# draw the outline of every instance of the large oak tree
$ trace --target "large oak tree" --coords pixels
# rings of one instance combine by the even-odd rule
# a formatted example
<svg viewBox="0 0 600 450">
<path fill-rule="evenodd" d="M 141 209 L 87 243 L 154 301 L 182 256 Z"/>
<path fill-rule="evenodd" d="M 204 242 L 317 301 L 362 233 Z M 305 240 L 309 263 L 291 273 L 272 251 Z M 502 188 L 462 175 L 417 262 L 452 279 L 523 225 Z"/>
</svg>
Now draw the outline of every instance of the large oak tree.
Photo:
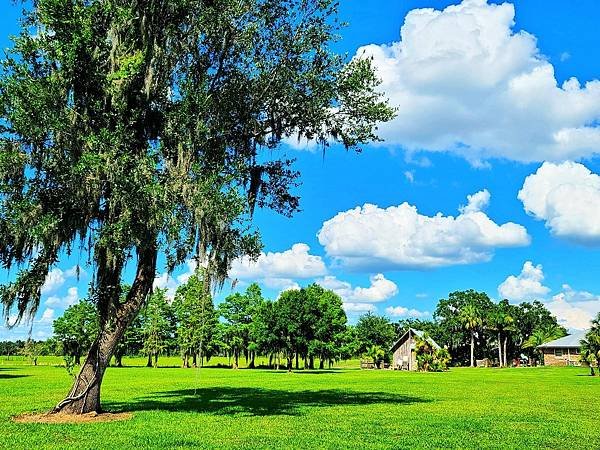
<svg viewBox="0 0 600 450">
<path fill-rule="evenodd" d="M 160 252 L 165 254 L 169 270 L 193 256 L 206 268 L 213 287 L 222 284 L 232 260 L 243 255 L 258 256 L 260 238 L 249 222 L 255 205 L 290 214 L 298 209 L 298 199 L 292 192 L 298 177 L 289 160 L 276 150 L 285 139 L 310 138 L 325 146 L 336 140 L 350 150 L 376 138 L 376 123 L 390 119 L 394 113 L 376 91 L 378 80 L 368 59 L 346 60 L 330 50 L 340 26 L 337 20 L 337 2 L 328 0 L 36 0 L 26 5 L 21 31 L 4 61 L 0 78 L 0 262 L 5 270 L 17 266 L 18 274 L 0 290 L 5 316 L 16 313 L 19 320 L 33 316 L 40 305 L 40 290 L 50 269 L 73 250 L 87 254 L 93 270 L 92 297 L 98 311 L 99 333 L 67 397 L 54 410 L 78 414 L 100 410 L 100 391 L 103 375 L 118 342 L 150 293 Z M 131 288 L 121 301 L 121 281 L 131 283 Z M 134 278 L 122 280 L 130 267 Z"/>
</svg>

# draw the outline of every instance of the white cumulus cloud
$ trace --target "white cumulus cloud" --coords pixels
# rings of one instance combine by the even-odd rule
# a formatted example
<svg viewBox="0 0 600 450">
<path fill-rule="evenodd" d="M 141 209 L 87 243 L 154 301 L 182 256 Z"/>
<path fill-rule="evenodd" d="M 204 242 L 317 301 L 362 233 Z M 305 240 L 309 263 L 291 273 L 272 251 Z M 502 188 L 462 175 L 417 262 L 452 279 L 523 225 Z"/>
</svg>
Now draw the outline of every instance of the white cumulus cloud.
<svg viewBox="0 0 600 450">
<path fill-rule="evenodd" d="M 278 297 L 282 292 L 290 290 L 299 290 L 302 288 L 298 283 L 291 279 L 283 278 L 267 278 L 261 280 L 261 284 L 270 289 L 279 290 Z"/>
<path fill-rule="evenodd" d="M 544 275 L 542 265 L 534 265 L 530 260 L 524 263 L 521 273 L 517 276 L 513 275 L 508 276 L 498 287 L 498 292 L 501 298 L 505 298 L 509 300 L 516 301 L 531 300 L 546 296 L 550 292 L 550 288 L 543 285 Z"/>
<path fill-rule="evenodd" d="M 338 279 L 334 276 L 327 276 L 316 282 L 326 289 L 332 290 L 342 298 L 345 302 L 360 303 L 371 303 L 382 302 L 394 296 L 398 293 L 398 287 L 393 281 L 386 279 L 383 274 L 377 274 L 370 277 L 370 285 L 367 287 L 354 287 L 349 283 Z"/>
<path fill-rule="evenodd" d="M 77 287 L 70 287 L 67 291 L 66 295 L 62 297 L 56 296 L 51 296 L 45 301 L 45 305 L 65 309 L 79 302 L 80 300 Z"/>
<path fill-rule="evenodd" d="M 600 145 L 600 82 L 595 80 L 582 84 L 574 77 L 559 85 L 552 63 L 538 49 L 535 36 L 523 30 L 515 31 L 515 7 L 510 3 L 490 4 L 485 0 L 464 0 L 461 4 L 449 6 L 442 11 L 431 8 L 415 9 L 409 12 L 401 29 L 400 41 L 385 45 L 367 45 L 357 51 L 356 57 L 372 57 L 382 82 L 381 89 L 399 109 L 396 119 L 380 127 L 380 134 L 388 143 L 398 145 L 410 151 L 452 151 L 476 163 L 495 157 L 521 161 L 537 161 L 575 159 L 596 154 Z"/>
<path fill-rule="evenodd" d="M 375 305 L 367 303 L 363 303 L 343 302 L 343 308 L 347 314 L 351 314 L 373 312 L 375 312 L 377 309 Z"/>
<path fill-rule="evenodd" d="M 315 282 L 326 289 L 332 290 L 342 298 L 344 311 L 349 314 L 356 314 L 370 312 L 375 312 L 377 308 L 374 303 L 384 302 L 398 293 L 398 288 L 396 284 L 390 280 L 386 279 L 383 274 L 377 274 L 370 277 L 370 285 L 367 287 L 354 287 L 348 282 L 337 279 L 335 276 L 327 276 Z"/>
<path fill-rule="evenodd" d="M 589 328 L 591 320 L 600 312 L 600 296 L 586 291 L 577 291 L 567 284 L 563 284 L 560 292 L 549 298 L 550 289 L 543 285 L 544 275 L 542 266 L 526 261 L 521 272 L 518 276 L 511 275 L 499 285 L 498 290 L 500 296 L 516 302 L 522 301 L 541 300 L 552 314 L 556 317 L 559 323 L 568 329 L 581 330 Z"/>
<path fill-rule="evenodd" d="M 48 308 L 46 308 L 43 312 L 41 317 L 39 321 L 40 324 L 51 324 L 54 320 L 54 316 L 55 312 L 54 309 Z"/>
<path fill-rule="evenodd" d="M 281 252 L 263 252 L 255 262 L 246 257 L 235 260 L 229 273 L 229 278 L 238 281 L 237 286 L 244 285 L 248 282 L 257 282 L 269 288 L 282 291 L 301 288 L 295 280 L 313 278 L 325 275 L 327 271 L 325 264 L 320 256 L 311 255 L 309 246 L 303 243 L 296 243 L 288 250 Z M 178 287 L 188 281 L 191 275 L 195 273 L 197 265 L 195 260 L 188 260 L 182 273 L 175 277 L 165 272 L 157 275 L 154 281 L 154 288 L 167 289 L 166 295 L 169 299 L 173 299 Z"/>
<path fill-rule="evenodd" d="M 568 285 L 563 285 L 563 291 L 552 297 L 551 301 L 546 303 L 547 308 L 556 316 L 560 324 L 569 329 L 584 330 L 590 327 L 590 322 L 600 311 L 600 296 L 584 291 L 575 291 Z"/>
<path fill-rule="evenodd" d="M 560 164 L 546 162 L 533 174 L 527 177 L 518 195 L 528 213 L 537 219 L 544 220 L 546 225 L 555 236 L 589 244 L 600 245 L 600 176 L 592 172 L 582 164 L 567 161 Z"/>
<path fill-rule="evenodd" d="M 392 306 L 385 309 L 386 313 L 390 316 L 395 317 L 420 318 L 426 318 L 431 316 L 431 313 L 428 311 L 420 311 L 415 309 L 398 306 L 394 307 Z"/>
<path fill-rule="evenodd" d="M 462 207 L 459 216 L 445 216 L 440 213 L 434 216 L 426 216 L 419 213 L 416 207 L 407 203 L 383 209 L 375 205 L 369 204 L 340 213 L 324 223 L 318 234 L 319 241 L 325 248 L 328 255 L 341 265 L 352 268 L 376 267 L 380 270 L 409 269 L 422 269 L 445 266 L 476 263 L 490 260 L 495 248 L 525 246 L 529 244 L 530 238 L 524 227 L 511 222 L 500 225 L 491 220 L 481 209 L 489 203 L 489 193 L 485 190 L 469 196 L 467 205 Z"/>
<path fill-rule="evenodd" d="M 67 279 L 76 277 L 78 274 L 78 266 L 74 266 L 67 270 L 63 270 L 59 268 L 55 268 L 49 271 L 47 275 L 44 283 L 41 289 L 41 293 L 44 295 L 52 293 L 56 291 L 63 286 Z M 80 273 L 85 274 L 84 270 L 80 270 Z"/>
<path fill-rule="evenodd" d="M 257 261 L 253 261 L 246 257 L 234 261 L 230 273 L 230 278 L 234 279 L 249 280 L 253 280 L 273 278 L 280 278 L 293 279 L 298 278 L 303 279 L 316 277 L 325 275 L 327 272 L 325 264 L 320 256 L 311 255 L 309 246 L 303 243 L 296 243 L 290 249 L 282 252 L 274 252 L 262 253 L 259 257 Z"/>
</svg>

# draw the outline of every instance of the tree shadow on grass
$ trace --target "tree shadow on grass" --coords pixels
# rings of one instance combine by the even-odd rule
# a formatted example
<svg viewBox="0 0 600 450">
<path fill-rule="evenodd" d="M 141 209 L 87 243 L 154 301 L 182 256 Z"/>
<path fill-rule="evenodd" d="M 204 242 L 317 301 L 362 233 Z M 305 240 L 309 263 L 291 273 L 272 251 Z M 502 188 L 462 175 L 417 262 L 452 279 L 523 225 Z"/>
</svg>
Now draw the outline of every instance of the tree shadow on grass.
<svg viewBox="0 0 600 450">
<path fill-rule="evenodd" d="M 31 375 L 19 374 L 4 374 L 0 373 L 0 380 L 3 379 L 10 379 L 19 378 L 28 377 Z"/>
<path fill-rule="evenodd" d="M 356 406 L 378 404 L 386 404 L 403 405 L 427 402 L 432 400 L 396 394 L 377 392 L 358 392 L 339 390 L 289 391 L 258 388 L 241 388 L 219 387 L 158 392 L 148 397 L 138 398 L 124 403 L 108 402 L 104 405 L 108 411 L 116 412 L 127 411 L 152 411 L 193 412 L 217 415 L 226 415 L 239 414 L 247 416 L 268 416 L 287 415 L 294 416 L 303 415 L 306 407 Z"/>
<path fill-rule="evenodd" d="M 343 372 L 339 369 L 304 369 L 302 370 L 294 371 L 295 374 L 317 374 L 315 375 L 322 374 L 338 374 Z"/>
</svg>

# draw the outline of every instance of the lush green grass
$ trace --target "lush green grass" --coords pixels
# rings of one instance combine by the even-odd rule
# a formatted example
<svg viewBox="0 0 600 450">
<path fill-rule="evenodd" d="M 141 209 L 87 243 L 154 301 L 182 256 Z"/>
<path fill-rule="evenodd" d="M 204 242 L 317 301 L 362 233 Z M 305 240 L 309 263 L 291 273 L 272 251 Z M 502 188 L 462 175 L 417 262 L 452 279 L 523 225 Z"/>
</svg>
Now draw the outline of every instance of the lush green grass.
<svg viewBox="0 0 600 450">
<path fill-rule="evenodd" d="M 63 397 L 71 381 L 64 368 L 47 365 L 32 367 L 21 361 L 0 359 L 0 447 L 33 449 L 44 448 L 131 448 L 216 447 L 261 448 L 272 447 L 301 448 L 463 447 L 530 448 L 600 448 L 600 378 L 590 378 L 584 368 L 454 369 L 447 373 L 415 373 L 342 369 L 326 371 L 301 371 L 292 374 L 265 370 L 196 369 L 131 367 L 108 369 L 103 388 L 104 408 L 113 411 L 133 411 L 134 419 L 124 422 L 71 425 L 18 424 L 11 422 L 10 417 L 23 412 L 48 410 Z M 53 362 L 43 358 L 42 363 Z"/>
</svg>

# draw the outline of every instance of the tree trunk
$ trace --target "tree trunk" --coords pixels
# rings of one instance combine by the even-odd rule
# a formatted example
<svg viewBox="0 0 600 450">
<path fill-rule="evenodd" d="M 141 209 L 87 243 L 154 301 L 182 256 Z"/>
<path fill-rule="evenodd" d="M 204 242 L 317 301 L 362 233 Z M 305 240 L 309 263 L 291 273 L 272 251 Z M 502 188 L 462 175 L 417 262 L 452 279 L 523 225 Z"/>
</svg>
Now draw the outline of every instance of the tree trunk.
<svg viewBox="0 0 600 450">
<path fill-rule="evenodd" d="M 234 363 L 232 368 L 234 369 L 238 369 L 239 367 L 239 353 L 238 351 L 234 351 Z"/>
<path fill-rule="evenodd" d="M 119 303 L 120 290 L 111 287 L 120 285 L 121 268 L 111 271 L 104 255 L 99 258 L 97 275 L 99 290 L 99 308 L 100 330 L 98 336 L 89 350 L 88 355 L 67 397 L 63 400 L 53 409 L 51 413 L 83 414 L 93 412 L 101 412 L 100 392 L 104 374 L 117 345 L 130 323 L 134 320 L 151 289 L 155 274 L 156 267 L 157 251 L 154 238 L 150 235 L 146 246 L 137 250 L 138 264 L 134 282 L 127 295 L 125 302 Z"/>
<path fill-rule="evenodd" d="M 291 354 L 289 354 L 287 358 L 287 366 L 288 372 L 292 373 L 293 355 Z"/>
<path fill-rule="evenodd" d="M 501 347 L 502 347 L 501 333 L 499 331 L 498 333 L 498 345 L 499 363 L 500 367 L 503 367 L 503 360 Z"/>
<path fill-rule="evenodd" d="M 324 369 L 324 359 L 322 356 L 320 359 L 319 365 L 319 369 Z"/>
<path fill-rule="evenodd" d="M 309 358 L 309 369 L 314 369 L 314 356 L 311 355 Z"/>
<path fill-rule="evenodd" d="M 185 352 L 183 358 L 183 362 L 182 367 L 185 368 L 189 368 L 189 357 L 187 352 Z"/>
<path fill-rule="evenodd" d="M 471 354 L 470 359 L 470 366 L 473 367 L 474 367 L 474 333 L 475 332 L 471 331 L 471 339 L 470 350 Z"/>
<path fill-rule="evenodd" d="M 146 367 L 152 367 L 152 354 L 150 353 L 149 352 L 148 357 Z"/>
<path fill-rule="evenodd" d="M 197 355 L 194 351 L 192 359 L 192 367 L 195 368 L 197 367 Z"/>
<path fill-rule="evenodd" d="M 116 330 L 109 332 L 102 330 L 90 349 L 87 357 L 67 397 L 54 408 L 53 413 L 82 414 L 101 411 L 100 398 L 100 389 L 104 374 L 114 350 L 120 337 L 125 330 L 120 331 Z"/>
<path fill-rule="evenodd" d="M 508 367 L 507 350 L 507 345 L 508 337 L 505 337 L 504 342 L 504 347 L 503 351 L 504 355 L 504 366 L 507 367 Z"/>
<path fill-rule="evenodd" d="M 158 367 L 158 362 L 159 354 L 160 353 L 156 352 L 154 354 L 154 362 L 153 367 L 156 368 Z"/>
<path fill-rule="evenodd" d="M 300 354 L 296 353 L 295 358 L 295 366 L 296 370 L 299 370 L 299 355 Z"/>
<path fill-rule="evenodd" d="M 115 357 L 115 363 L 117 367 L 123 367 L 122 364 L 122 354 L 116 354 Z"/>
<path fill-rule="evenodd" d="M 81 356 L 80 354 L 76 354 L 75 356 L 74 363 L 76 365 L 81 365 Z"/>
<path fill-rule="evenodd" d="M 249 366 L 248 367 L 252 369 L 256 368 L 255 367 L 255 353 L 253 350 L 251 353 L 251 357 Z"/>
</svg>

